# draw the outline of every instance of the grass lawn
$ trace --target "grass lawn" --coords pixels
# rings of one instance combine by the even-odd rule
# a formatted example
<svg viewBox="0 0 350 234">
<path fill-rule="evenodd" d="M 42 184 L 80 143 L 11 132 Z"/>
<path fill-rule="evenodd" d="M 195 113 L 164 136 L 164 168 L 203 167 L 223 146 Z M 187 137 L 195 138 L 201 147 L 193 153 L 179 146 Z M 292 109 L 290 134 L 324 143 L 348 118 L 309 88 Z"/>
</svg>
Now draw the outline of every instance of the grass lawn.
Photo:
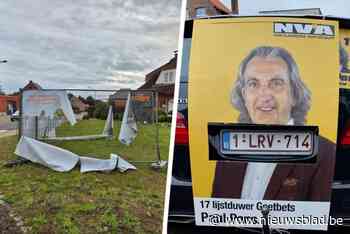
<svg viewBox="0 0 350 234">
<path fill-rule="evenodd" d="M 4 200 L 9 203 L 15 212 L 24 219 L 25 226 L 30 227 L 32 233 L 160 233 L 161 229 L 166 178 L 166 170 L 156 171 L 152 170 L 148 164 L 135 166 L 139 169 L 122 174 L 116 171 L 109 173 L 90 172 L 81 175 L 79 166 L 69 172 L 59 173 L 39 165 L 30 163 L 12 168 L 1 167 L 5 162 L 16 157 L 13 153 L 17 142 L 17 136 L 0 138 L 0 194 L 4 195 Z M 69 150 L 79 155 L 89 156 L 101 158 L 110 158 L 110 153 L 115 153 L 128 160 L 152 160 L 156 159 L 155 148 L 155 127 L 150 125 L 139 125 L 139 132 L 134 142 L 128 147 L 115 140 L 103 140 L 60 142 L 52 143 L 58 146 Z M 97 134 L 102 132 L 104 125 L 104 120 L 83 120 L 73 127 L 65 124 L 56 130 L 58 136 Z M 170 127 L 162 125 L 160 129 L 160 150 L 162 159 L 166 160 L 168 156 L 168 151 Z M 119 132 L 120 122 L 115 122 L 114 132 L 116 136 Z"/>
</svg>

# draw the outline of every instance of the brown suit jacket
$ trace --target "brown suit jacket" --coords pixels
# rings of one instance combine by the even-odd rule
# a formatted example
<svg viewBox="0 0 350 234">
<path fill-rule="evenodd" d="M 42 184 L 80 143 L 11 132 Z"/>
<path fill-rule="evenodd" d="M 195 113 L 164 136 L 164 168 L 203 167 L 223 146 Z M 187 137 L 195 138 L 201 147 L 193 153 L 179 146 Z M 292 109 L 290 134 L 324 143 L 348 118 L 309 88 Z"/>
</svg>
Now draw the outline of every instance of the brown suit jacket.
<svg viewBox="0 0 350 234">
<path fill-rule="evenodd" d="M 263 200 L 282 200 L 305 201 L 330 201 L 331 189 L 333 178 L 335 162 L 335 144 L 328 140 L 322 137 L 319 137 L 319 151 L 317 163 L 312 164 L 296 164 L 278 163 L 275 169 L 268 185 Z M 218 161 L 216 167 L 215 176 L 213 186 L 212 197 L 219 198 L 240 198 L 247 164 L 246 162 Z"/>
</svg>

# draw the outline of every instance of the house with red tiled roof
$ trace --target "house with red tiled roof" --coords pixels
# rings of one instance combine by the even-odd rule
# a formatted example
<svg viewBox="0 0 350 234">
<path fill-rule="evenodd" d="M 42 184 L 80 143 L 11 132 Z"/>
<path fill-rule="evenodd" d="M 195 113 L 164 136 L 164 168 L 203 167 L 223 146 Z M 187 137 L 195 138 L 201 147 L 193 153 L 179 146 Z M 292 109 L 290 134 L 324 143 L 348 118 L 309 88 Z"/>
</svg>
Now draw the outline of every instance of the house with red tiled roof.
<svg viewBox="0 0 350 234">
<path fill-rule="evenodd" d="M 158 92 L 158 104 L 159 108 L 166 112 L 170 112 L 172 109 L 175 83 L 175 79 L 177 59 L 177 51 L 174 52 L 174 57 L 164 64 L 149 73 L 145 77 L 145 83 L 137 89 L 139 90 L 146 89 L 152 89 Z"/>
<path fill-rule="evenodd" d="M 39 84 L 34 82 L 31 80 L 29 82 L 22 90 L 41 90 L 42 88 Z"/>
<path fill-rule="evenodd" d="M 138 88 L 135 96 L 133 97 L 135 101 L 146 104 L 151 102 L 151 98 L 149 90 L 155 90 L 158 94 L 158 107 L 165 112 L 171 112 L 173 105 L 173 101 L 175 81 L 176 68 L 177 58 L 177 51 L 174 52 L 174 57 L 166 63 L 162 65 L 145 75 L 145 83 Z M 115 112 L 122 112 L 124 109 L 128 95 L 131 89 L 122 89 L 110 96 L 110 100 L 113 104 Z"/>
<path fill-rule="evenodd" d="M 73 95 L 71 95 L 69 99 L 71 103 L 73 111 L 75 112 L 73 113 L 79 113 L 86 112 L 89 107 L 89 105 L 82 102 L 82 100 L 81 100 L 77 97 Z"/>
<path fill-rule="evenodd" d="M 187 3 L 186 14 L 187 12 L 187 19 L 192 19 L 200 17 L 212 16 L 219 15 L 238 14 L 238 0 L 231 0 L 228 4 L 228 1 L 216 0 L 188 0 Z"/>
</svg>

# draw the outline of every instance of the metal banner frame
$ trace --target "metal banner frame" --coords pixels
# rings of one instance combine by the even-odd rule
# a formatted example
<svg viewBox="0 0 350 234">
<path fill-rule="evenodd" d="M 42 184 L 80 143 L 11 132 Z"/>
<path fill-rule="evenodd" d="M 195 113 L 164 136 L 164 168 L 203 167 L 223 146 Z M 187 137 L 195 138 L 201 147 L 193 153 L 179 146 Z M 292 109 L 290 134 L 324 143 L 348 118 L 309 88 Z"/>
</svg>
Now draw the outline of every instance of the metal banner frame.
<svg viewBox="0 0 350 234">
<path fill-rule="evenodd" d="M 155 156 L 156 156 L 155 160 L 143 161 L 130 161 L 131 163 L 138 164 L 151 164 L 151 167 L 157 169 L 161 168 L 165 165 L 167 161 L 163 161 L 161 160 L 159 140 L 159 134 L 158 111 L 159 108 L 158 103 L 158 92 L 154 89 L 140 89 L 136 90 L 124 90 L 130 92 L 131 96 L 141 92 L 147 92 L 151 93 L 152 97 L 152 124 L 155 124 L 156 128 L 155 133 Z M 106 92 L 115 93 L 121 90 L 107 89 L 42 89 L 39 91 L 50 91 L 85 92 Z M 20 105 L 19 109 L 18 130 L 19 128 L 18 135 L 18 140 L 21 138 L 23 129 L 22 130 L 23 110 L 23 93 L 27 90 L 20 89 Z M 26 162 L 26 160 L 19 158 L 16 162 L 12 162 L 8 163 L 8 166 L 18 165 Z M 35 131 L 37 132 L 37 126 Z M 37 122 L 37 117 L 35 119 Z"/>
</svg>

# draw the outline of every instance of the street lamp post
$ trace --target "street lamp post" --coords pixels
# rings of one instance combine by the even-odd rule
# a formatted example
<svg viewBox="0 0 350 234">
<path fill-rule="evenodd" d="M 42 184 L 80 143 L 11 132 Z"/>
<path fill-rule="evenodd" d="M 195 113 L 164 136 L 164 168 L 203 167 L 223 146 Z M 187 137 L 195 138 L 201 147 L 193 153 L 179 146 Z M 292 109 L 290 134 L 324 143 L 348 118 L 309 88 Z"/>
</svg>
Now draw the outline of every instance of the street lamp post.
<svg viewBox="0 0 350 234">
<path fill-rule="evenodd" d="M 7 63 L 8 61 L 4 59 L 5 60 L 0 60 L 0 63 Z M 2 86 L 0 84 L 0 93 L 2 90 Z"/>
</svg>

